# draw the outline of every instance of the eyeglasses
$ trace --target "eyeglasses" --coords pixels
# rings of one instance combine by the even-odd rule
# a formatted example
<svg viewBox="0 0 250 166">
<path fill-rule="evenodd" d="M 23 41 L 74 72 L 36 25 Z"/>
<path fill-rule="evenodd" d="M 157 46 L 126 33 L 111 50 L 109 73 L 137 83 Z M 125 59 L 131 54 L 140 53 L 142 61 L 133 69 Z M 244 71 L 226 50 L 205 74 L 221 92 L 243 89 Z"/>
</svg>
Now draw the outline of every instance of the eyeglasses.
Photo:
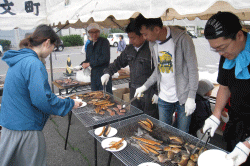
<svg viewBox="0 0 250 166">
<path fill-rule="evenodd" d="M 231 40 L 228 44 L 228 45 L 223 48 L 214 48 L 210 47 L 210 48 L 213 52 L 220 53 L 225 53 L 227 49 L 231 44 L 234 40 Z"/>
<path fill-rule="evenodd" d="M 100 32 L 101 31 L 92 31 L 91 33 L 91 31 L 87 33 L 92 34 L 96 34 Z"/>
</svg>

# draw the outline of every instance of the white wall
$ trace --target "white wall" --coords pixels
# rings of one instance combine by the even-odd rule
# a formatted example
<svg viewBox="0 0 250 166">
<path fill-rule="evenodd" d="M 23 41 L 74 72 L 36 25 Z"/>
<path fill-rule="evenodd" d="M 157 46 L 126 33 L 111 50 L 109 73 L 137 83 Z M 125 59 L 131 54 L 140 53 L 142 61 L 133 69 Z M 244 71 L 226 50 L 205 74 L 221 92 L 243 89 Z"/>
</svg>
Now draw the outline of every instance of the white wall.
<svg viewBox="0 0 250 166">
<path fill-rule="evenodd" d="M 188 26 L 193 29 L 194 27 L 195 29 L 195 33 L 197 33 L 197 27 L 201 27 L 204 28 L 207 21 L 208 20 L 201 20 L 198 18 L 194 19 L 196 20 L 190 21 L 187 19 L 179 20 L 175 19 L 170 21 L 163 21 L 163 24 L 166 25 L 175 25 L 184 26 L 188 29 L 190 28 L 187 28 Z"/>
<path fill-rule="evenodd" d="M 61 36 L 74 35 L 81 35 L 81 37 L 83 37 L 83 33 L 85 33 L 85 29 L 79 29 L 70 28 L 66 29 L 62 29 L 61 32 Z"/>
</svg>

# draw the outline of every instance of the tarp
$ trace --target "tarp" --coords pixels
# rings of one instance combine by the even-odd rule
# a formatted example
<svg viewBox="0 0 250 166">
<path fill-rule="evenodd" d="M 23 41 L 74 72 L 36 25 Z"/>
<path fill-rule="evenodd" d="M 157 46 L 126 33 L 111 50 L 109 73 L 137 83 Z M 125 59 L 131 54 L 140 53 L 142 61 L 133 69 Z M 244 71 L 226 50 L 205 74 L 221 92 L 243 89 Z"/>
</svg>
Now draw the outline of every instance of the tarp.
<svg viewBox="0 0 250 166">
<path fill-rule="evenodd" d="M 250 20 L 250 0 L 226 0 L 222 1 L 214 0 L 0 0 L 0 30 L 10 30 L 17 27 L 23 29 L 31 29 L 42 23 L 51 25 L 61 27 L 67 24 L 72 27 L 79 28 L 85 28 L 90 22 L 97 22 L 104 27 L 122 27 L 128 24 L 130 18 L 134 18 L 141 12 L 145 17 L 150 18 L 161 17 L 163 21 L 167 20 L 189 18 L 191 21 L 197 17 L 207 20 L 211 15 L 219 11 L 230 11 L 238 15 L 243 20 Z"/>
<path fill-rule="evenodd" d="M 188 18 L 189 20 L 193 20 L 197 17 L 206 20 L 219 11 L 230 11 L 236 14 L 243 20 L 250 20 L 250 0 L 226 0 L 222 1 L 212 0 L 95 0 L 89 1 L 76 0 L 72 1 L 66 8 L 62 6 L 57 6 L 60 11 L 59 15 L 63 15 L 63 13 L 67 13 L 68 17 L 57 19 L 58 15 L 51 15 L 47 18 L 55 25 L 64 25 L 68 23 L 73 27 L 85 27 L 91 22 L 97 22 L 104 27 L 110 27 L 119 25 L 123 26 L 129 22 L 128 18 L 134 18 L 140 13 L 144 15 L 144 17 L 150 18 L 161 17 L 163 21 L 167 20 Z"/>
</svg>

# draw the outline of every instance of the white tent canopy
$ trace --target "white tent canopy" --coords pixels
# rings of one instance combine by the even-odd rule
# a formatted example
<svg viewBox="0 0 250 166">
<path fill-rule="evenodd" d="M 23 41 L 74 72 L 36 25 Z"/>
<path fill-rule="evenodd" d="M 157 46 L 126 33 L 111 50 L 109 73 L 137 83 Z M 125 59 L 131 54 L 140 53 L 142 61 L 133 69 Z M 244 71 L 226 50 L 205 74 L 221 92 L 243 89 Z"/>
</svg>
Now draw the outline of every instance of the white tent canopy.
<svg viewBox="0 0 250 166">
<path fill-rule="evenodd" d="M 210 16 L 218 11 L 230 11 L 238 15 L 243 20 L 250 20 L 250 0 L 226 0 L 222 1 L 214 0 L 5 0 L 0 3 L 0 30 L 9 30 L 18 27 L 24 29 L 31 29 L 42 23 L 60 27 L 69 23 L 69 26 L 81 28 L 86 27 L 91 22 L 97 22 L 104 27 L 115 27 L 127 25 L 130 18 L 134 18 L 141 12 L 146 18 L 162 17 L 163 20 L 181 19 L 186 18 L 193 20 L 197 17 L 201 19 L 208 19 Z"/>
</svg>

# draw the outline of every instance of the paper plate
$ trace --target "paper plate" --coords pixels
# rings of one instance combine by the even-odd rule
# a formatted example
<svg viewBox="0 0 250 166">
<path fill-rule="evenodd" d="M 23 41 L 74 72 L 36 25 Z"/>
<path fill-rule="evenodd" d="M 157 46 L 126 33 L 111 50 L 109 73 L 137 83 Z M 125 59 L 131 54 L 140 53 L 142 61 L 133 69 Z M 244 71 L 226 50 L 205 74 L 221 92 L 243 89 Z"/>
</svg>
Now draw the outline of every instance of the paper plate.
<svg viewBox="0 0 250 166">
<path fill-rule="evenodd" d="M 111 137 L 113 138 L 108 138 L 102 141 L 101 144 L 101 145 L 103 148 L 104 149 L 111 152 L 117 152 L 122 150 L 127 146 L 127 142 L 125 140 L 121 143 L 123 143 L 123 147 L 122 145 L 119 149 L 115 150 L 117 149 L 110 149 L 106 147 L 109 147 L 111 142 L 113 141 L 117 141 L 116 142 L 121 140 L 123 138 L 115 137 Z M 105 149 L 106 148 L 108 149 Z"/>
<path fill-rule="evenodd" d="M 79 107 L 83 107 L 87 105 L 87 103 L 83 101 L 82 100 L 82 105 Z"/>
<path fill-rule="evenodd" d="M 85 102 L 81 100 L 83 99 L 74 99 L 75 101 L 82 102 L 82 105 L 78 108 L 86 106 L 88 104 Z"/>
<path fill-rule="evenodd" d="M 151 162 L 145 162 L 147 163 L 142 163 L 137 166 L 161 166 L 159 164 Z"/>
<path fill-rule="evenodd" d="M 111 129 L 108 135 L 107 136 L 107 137 L 111 137 L 115 135 L 116 133 L 117 135 L 117 129 L 112 127 L 111 128 Z M 97 134 L 97 136 L 102 132 L 103 128 L 103 127 L 100 127 L 94 130 L 96 131 L 94 132 L 96 136 Z M 100 137 L 106 138 L 102 135 Z"/>
<path fill-rule="evenodd" d="M 223 151 L 214 149 L 210 149 L 212 150 L 208 150 L 204 152 L 199 156 L 198 161 L 198 165 L 201 166 L 223 166 L 221 165 L 229 166 L 233 166 L 234 164 L 232 159 L 226 159 L 226 157 L 227 153 Z"/>
</svg>

